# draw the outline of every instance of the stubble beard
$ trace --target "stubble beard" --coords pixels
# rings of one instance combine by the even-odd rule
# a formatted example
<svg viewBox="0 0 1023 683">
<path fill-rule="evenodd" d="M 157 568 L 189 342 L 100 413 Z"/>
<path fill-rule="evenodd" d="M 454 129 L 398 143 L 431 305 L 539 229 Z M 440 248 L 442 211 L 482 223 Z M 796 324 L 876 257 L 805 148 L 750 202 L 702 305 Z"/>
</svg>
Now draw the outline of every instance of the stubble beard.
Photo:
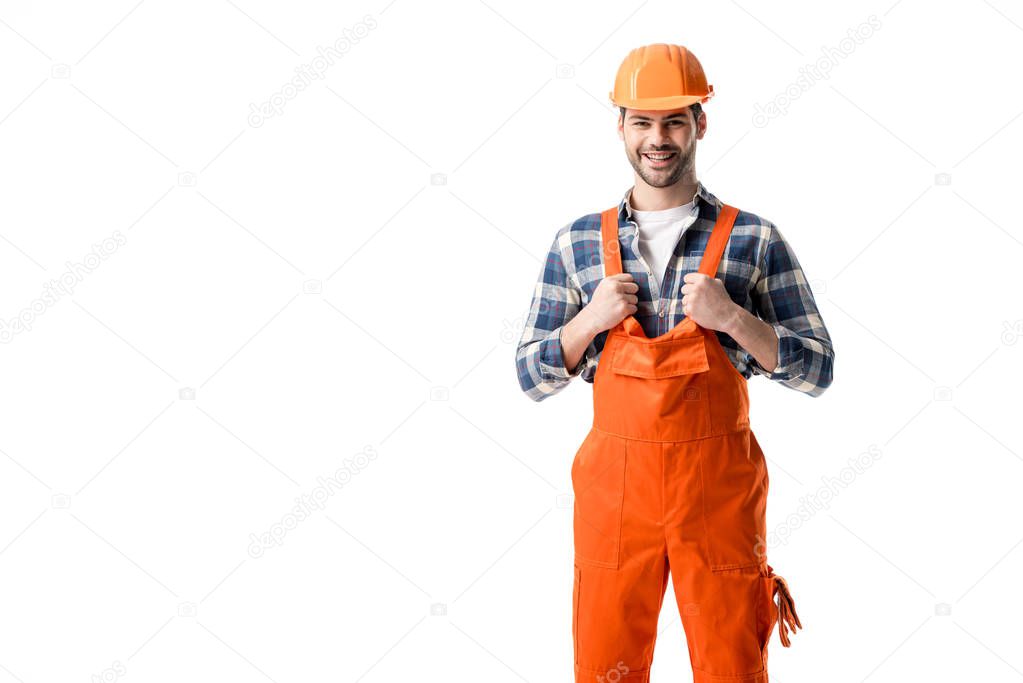
<svg viewBox="0 0 1023 683">
<path fill-rule="evenodd" d="M 662 172 L 653 171 L 645 166 L 641 152 L 629 153 L 629 160 L 635 171 L 645 183 L 652 187 L 669 187 L 681 181 L 695 181 L 695 175 L 693 171 L 694 163 L 695 145 L 691 143 L 688 149 L 678 151 L 675 165 L 667 175 Z"/>
</svg>

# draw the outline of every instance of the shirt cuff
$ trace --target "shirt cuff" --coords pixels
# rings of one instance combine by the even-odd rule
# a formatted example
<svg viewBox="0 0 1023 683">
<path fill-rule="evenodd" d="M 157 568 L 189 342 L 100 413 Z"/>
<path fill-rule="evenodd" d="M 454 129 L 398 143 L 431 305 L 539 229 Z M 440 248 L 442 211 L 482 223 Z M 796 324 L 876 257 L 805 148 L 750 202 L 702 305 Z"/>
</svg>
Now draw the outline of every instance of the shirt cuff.
<svg viewBox="0 0 1023 683">
<path fill-rule="evenodd" d="M 549 333 L 540 343 L 540 368 L 545 377 L 551 379 L 567 379 L 579 375 L 586 364 L 584 358 L 580 360 L 574 371 L 568 371 L 565 367 L 561 335 L 564 326 L 560 326 Z"/>
<path fill-rule="evenodd" d="M 763 375 L 773 380 L 787 380 L 802 373 L 803 351 L 804 347 L 801 338 L 789 329 L 777 323 L 770 323 L 778 338 L 778 351 L 776 359 L 776 366 L 773 372 L 769 372 L 750 354 L 746 354 L 750 367 L 754 373 Z"/>
</svg>

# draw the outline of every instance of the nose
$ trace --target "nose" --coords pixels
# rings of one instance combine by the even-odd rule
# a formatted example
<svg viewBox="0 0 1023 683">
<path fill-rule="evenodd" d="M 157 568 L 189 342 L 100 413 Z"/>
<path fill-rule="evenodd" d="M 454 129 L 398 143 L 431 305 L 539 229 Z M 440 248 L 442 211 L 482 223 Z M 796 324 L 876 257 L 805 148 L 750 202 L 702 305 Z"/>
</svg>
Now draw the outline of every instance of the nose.
<svg viewBox="0 0 1023 683">
<path fill-rule="evenodd" d="M 652 126 L 651 137 L 649 141 L 650 146 L 657 148 L 671 147 L 673 143 L 669 134 L 669 129 L 667 125 L 659 123 Z"/>
</svg>

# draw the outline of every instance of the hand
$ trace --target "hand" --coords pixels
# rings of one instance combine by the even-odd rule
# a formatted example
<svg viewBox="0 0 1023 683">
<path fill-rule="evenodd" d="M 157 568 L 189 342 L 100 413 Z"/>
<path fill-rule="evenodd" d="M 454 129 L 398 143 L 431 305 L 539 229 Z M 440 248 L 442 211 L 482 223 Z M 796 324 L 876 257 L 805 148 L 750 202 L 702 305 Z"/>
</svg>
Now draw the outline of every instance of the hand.
<svg viewBox="0 0 1023 683">
<path fill-rule="evenodd" d="M 586 315 L 594 335 L 614 327 L 626 317 L 633 314 L 637 311 L 639 285 L 635 281 L 630 273 L 622 273 L 606 277 L 599 282 L 590 301 L 579 314 Z"/>
<path fill-rule="evenodd" d="M 735 322 L 738 305 L 730 298 L 722 280 L 710 277 L 702 273 L 694 272 L 685 275 L 683 279 L 685 283 L 681 289 L 683 313 L 694 320 L 700 326 L 708 329 L 725 331 Z"/>
</svg>

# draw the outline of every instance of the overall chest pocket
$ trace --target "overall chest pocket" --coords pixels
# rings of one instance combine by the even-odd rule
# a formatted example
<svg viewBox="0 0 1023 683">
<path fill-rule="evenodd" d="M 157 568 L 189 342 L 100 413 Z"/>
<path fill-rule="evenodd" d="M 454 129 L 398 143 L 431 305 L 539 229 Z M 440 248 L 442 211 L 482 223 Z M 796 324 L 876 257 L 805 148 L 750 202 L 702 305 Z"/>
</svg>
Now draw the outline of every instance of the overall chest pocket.
<svg viewBox="0 0 1023 683">
<path fill-rule="evenodd" d="M 648 342 L 625 339 L 617 346 L 612 363 L 612 371 L 617 374 L 647 379 L 664 379 L 705 372 L 710 369 L 705 346 L 705 339 L 702 335 L 696 336 Z"/>
<path fill-rule="evenodd" d="M 712 432 L 709 386 L 710 367 L 704 333 L 693 336 L 677 337 L 661 341 L 638 340 L 628 337 L 618 340 L 611 363 L 611 371 L 615 381 L 617 421 L 614 426 L 617 433 L 630 437 L 658 440 L 683 440 L 701 438 Z"/>
</svg>

